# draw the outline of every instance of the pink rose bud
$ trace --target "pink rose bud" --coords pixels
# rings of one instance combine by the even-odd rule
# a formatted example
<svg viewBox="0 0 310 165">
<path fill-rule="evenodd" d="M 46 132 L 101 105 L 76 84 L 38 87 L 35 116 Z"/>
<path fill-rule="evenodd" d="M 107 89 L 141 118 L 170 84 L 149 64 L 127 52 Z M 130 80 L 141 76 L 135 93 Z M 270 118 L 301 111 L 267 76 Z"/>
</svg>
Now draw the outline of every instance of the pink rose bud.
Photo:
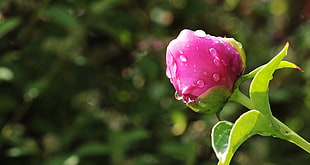
<svg viewBox="0 0 310 165">
<path fill-rule="evenodd" d="M 243 72 L 245 67 L 245 56 L 241 44 L 233 39 L 229 38 L 215 37 L 207 34 L 201 30 L 193 31 L 186 29 L 181 31 L 178 37 L 170 42 L 167 48 L 166 57 L 166 62 L 167 66 L 166 70 L 166 74 L 176 90 L 176 98 L 183 101 L 188 107 L 197 112 L 203 112 L 209 114 L 219 113 L 227 101 L 234 90 L 236 81 L 239 79 Z"/>
</svg>

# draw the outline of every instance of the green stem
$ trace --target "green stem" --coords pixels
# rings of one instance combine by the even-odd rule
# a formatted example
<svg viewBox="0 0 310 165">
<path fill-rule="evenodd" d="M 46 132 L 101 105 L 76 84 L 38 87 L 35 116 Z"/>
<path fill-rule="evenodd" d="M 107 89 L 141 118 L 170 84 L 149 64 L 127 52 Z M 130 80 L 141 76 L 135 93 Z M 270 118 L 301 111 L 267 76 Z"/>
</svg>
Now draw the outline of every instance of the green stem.
<svg viewBox="0 0 310 165">
<path fill-rule="evenodd" d="M 274 121 L 278 124 L 280 129 L 280 134 L 278 135 L 274 135 L 277 137 L 288 141 L 295 144 L 306 151 L 306 152 L 310 153 L 310 143 L 304 139 L 292 130 L 286 125 L 280 121 L 276 118 L 274 116 Z"/>
<path fill-rule="evenodd" d="M 304 139 L 292 130 L 286 125 L 277 119 L 278 118 L 273 117 L 272 114 L 268 114 L 271 115 L 271 116 L 270 119 L 274 126 L 278 131 L 278 134 L 274 135 L 275 136 L 279 138 L 283 139 L 295 144 L 309 153 L 310 153 L 310 143 Z M 246 107 L 249 109 L 253 109 L 253 106 L 251 100 L 245 95 L 237 88 L 232 95 L 230 99 L 232 101 L 233 101 L 237 102 Z"/>
<path fill-rule="evenodd" d="M 251 100 L 245 95 L 237 88 L 236 88 L 232 95 L 231 94 L 230 100 L 233 101 L 237 102 L 246 107 L 249 109 L 253 109 L 253 106 Z"/>
</svg>

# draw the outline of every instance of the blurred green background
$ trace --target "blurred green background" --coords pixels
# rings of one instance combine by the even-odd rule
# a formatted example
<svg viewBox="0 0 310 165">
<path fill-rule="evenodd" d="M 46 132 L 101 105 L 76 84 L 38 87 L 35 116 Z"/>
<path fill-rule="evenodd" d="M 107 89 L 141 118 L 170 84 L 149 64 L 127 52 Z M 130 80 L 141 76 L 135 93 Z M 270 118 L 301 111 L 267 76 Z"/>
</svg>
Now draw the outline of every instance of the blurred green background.
<svg viewBox="0 0 310 165">
<path fill-rule="evenodd" d="M 212 35 L 232 37 L 242 42 L 247 55 L 247 72 L 267 62 L 284 46 L 285 42 L 290 42 L 289 54 L 286 59 L 300 65 L 305 73 L 286 69 L 277 72 L 270 86 L 270 98 L 274 115 L 287 124 L 306 139 L 310 141 L 310 1 L 306 0 L 177 0 L 93 0 L 85 1 L 67 0 L 0 0 L 0 9 L 0 160 L 0 164 L 59 165 L 169 165 L 215 165 L 217 161 L 210 142 L 210 130 L 217 120 L 214 116 L 195 113 L 185 107 L 182 102 L 175 100 L 173 87 L 165 75 L 165 49 L 169 41 L 177 36 L 181 29 L 188 28 L 194 30 L 201 29 Z M 310 156 L 306 152 L 294 145 L 285 141 L 269 137 L 254 136 L 241 146 L 233 159 L 232 165 L 274 165 L 309 164 Z M 247 110 L 236 103 L 228 103 L 221 116 L 226 120 L 235 121 L 238 116 Z M 241 87 L 246 91 L 249 81 Z"/>
</svg>

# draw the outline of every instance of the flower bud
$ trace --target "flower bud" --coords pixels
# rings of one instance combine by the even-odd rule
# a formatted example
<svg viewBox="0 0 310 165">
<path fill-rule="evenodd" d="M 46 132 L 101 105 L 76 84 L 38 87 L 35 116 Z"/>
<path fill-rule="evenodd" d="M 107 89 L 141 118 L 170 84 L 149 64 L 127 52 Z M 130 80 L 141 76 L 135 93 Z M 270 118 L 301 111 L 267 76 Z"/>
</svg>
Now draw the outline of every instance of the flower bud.
<svg viewBox="0 0 310 165">
<path fill-rule="evenodd" d="M 245 67 L 245 56 L 242 47 L 240 43 L 231 38 L 225 38 L 212 36 L 207 34 L 201 30 L 193 31 L 185 29 L 181 31 L 177 38 L 171 41 L 167 47 L 166 58 L 166 74 L 176 91 L 176 98 L 183 101 L 188 107 L 197 112 L 203 112 L 209 114 L 215 114 L 221 110 L 234 90 L 236 81 L 239 79 L 243 72 Z"/>
</svg>

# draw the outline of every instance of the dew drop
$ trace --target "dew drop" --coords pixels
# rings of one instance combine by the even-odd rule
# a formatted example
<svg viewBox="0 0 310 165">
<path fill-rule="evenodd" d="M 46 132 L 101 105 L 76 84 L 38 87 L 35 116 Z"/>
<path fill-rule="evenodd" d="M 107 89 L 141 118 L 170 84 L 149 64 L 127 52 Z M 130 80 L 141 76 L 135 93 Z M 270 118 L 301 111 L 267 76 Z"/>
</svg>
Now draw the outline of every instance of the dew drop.
<svg viewBox="0 0 310 165">
<path fill-rule="evenodd" d="M 220 62 L 218 58 L 214 58 L 213 61 L 213 62 L 216 66 L 220 65 Z"/>
<path fill-rule="evenodd" d="M 217 52 L 214 48 L 210 48 L 209 51 L 210 52 L 212 56 L 217 57 L 218 53 Z"/>
<path fill-rule="evenodd" d="M 197 30 L 194 32 L 194 36 L 195 35 L 199 37 L 205 37 L 208 35 L 202 30 Z"/>
<path fill-rule="evenodd" d="M 199 88 L 203 88 L 205 84 L 206 83 L 202 80 L 198 80 L 196 83 L 196 84 Z"/>
<path fill-rule="evenodd" d="M 227 68 L 227 62 L 226 64 L 225 60 L 222 59 L 221 62 L 225 68 L 226 66 Z"/>
<path fill-rule="evenodd" d="M 214 73 L 212 76 L 213 81 L 216 82 L 220 81 L 221 78 L 219 74 L 218 73 Z"/>
<path fill-rule="evenodd" d="M 181 54 L 184 54 L 183 50 L 179 50 L 180 55 Z"/>
<path fill-rule="evenodd" d="M 182 62 L 186 62 L 187 60 L 186 56 L 182 55 L 181 54 L 180 59 Z"/>
<path fill-rule="evenodd" d="M 206 76 L 207 74 L 207 72 L 202 72 L 204 73 L 202 74 Z"/>
</svg>

